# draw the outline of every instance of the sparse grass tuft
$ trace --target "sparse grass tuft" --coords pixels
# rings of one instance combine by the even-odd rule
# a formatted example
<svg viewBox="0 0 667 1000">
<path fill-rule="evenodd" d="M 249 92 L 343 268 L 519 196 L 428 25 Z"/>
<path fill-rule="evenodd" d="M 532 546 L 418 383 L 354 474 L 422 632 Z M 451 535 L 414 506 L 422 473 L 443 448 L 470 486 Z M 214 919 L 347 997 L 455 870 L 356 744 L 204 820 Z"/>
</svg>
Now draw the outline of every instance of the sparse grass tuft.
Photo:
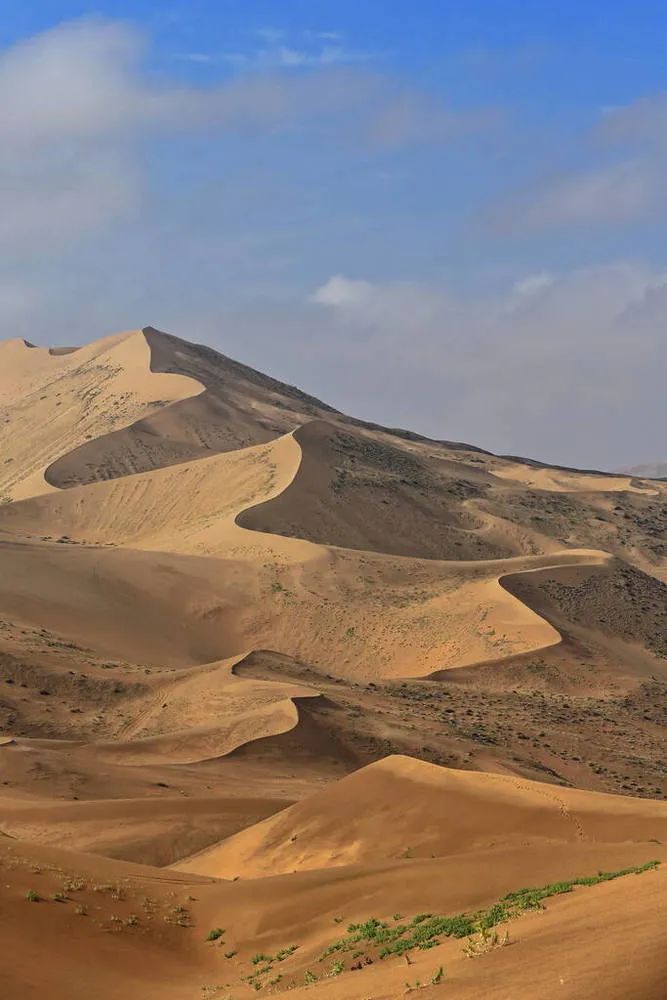
<svg viewBox="0 0 667 1000">
<path fill-rule="evenodd" d="M 474 958 L 493 950 L 510 945 L 512 942 L 507 929 L 501 938 L 497 931 L 489 929 L 485 927 L 481 927 L 478 935 L 470 937 L 462 949 L 465 956 L 469 958 Z"/>
<path fill-rule="evenodd" d="M 297 949 L 299 945 L 291 945 L 281 949 L 277 952 L 274 960 L 281 962 L 292 955 Z"/>
<path fill-rule="evenodd" d="M 440 984 L 444 980 L 445 974 L 444 967 L 440 966 L 433 975 L 431 979 L 431 984 L 436 985 Z"/>
</svg>

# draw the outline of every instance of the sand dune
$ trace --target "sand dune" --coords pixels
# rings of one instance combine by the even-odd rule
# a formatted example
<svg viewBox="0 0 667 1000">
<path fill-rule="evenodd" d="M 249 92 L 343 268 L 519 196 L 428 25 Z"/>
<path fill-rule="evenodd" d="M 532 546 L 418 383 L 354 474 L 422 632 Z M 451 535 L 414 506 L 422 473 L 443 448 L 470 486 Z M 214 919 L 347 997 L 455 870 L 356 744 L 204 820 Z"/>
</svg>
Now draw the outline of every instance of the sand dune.
<svg viewBox="0 0 667 1000">
<path fill-rule="evenodd" d="M 550 787 L 505 776 L 456 771 L 436 767 L 414 759 L 390 757 L 357 772 L 324 791 L 273 816 L 186 861 L 178 862 L 178 869 L 219 877 L 259 877 L 336 865 L 371 863 L 398 858 L 438 857 L 510 845 L 528 845 L 543 842 L 638 843 L 650 844 L 667 839 L 667 804 Z"/>
<path fill-rule="evenodd" d="M 48 995 L 58 1000 L 179 998 L 292 993 L 338 998 L 396 997 L 446 965 L 446 983 L 419 989 L 425 995 L 592 998 L 601 983 L 607 996 L 662 997 L 666 963 L 659 944 L 665 891 L 662 868 L 549 898 L 545 911 L 511 917 L 512 944 L 469 961 L 456 940 L 444 936 L 428 951 L 382 959 L 375 944 L 354 971 L 347 952 L 341 967 L 321 955 L 350 922 L 480 910 L 523 886 L 585 877 L 662 858 L 667 834 L 663 709 L 667 709 L 664 484 L 544 466 L 354 420 L 300 391 L 204 348 L 147 327 L 72 349 L 41 349 L 16 340 L 0 343 L 0 765 L 0 917 L 8 931 L 3 986 L 9 1000 Z M 35 964 L 30 948 L 39 935 L 42 961 Z"/>
<path fill-rule="evenodd" d="M 602 996 L 622 1000 L 635 996 L 647 1000 L 660 1000 L 664 994 L 665 968 L 662 935 L 658 929 L 667 916 L 665 903 L 667 886 L 663 870 L 644 880 L 612 882 L 585 893 L 581 890 L 553 901 L 545 912 L 520 918 L 511 927 L 509 944 L 474 962 L 464 956 L 459 943 L 447 943 L 413 959 L 410 968 L 389 968 L 383 963 L 369 967 L 362 977 L 351 975 L 317 984 L 317 995 L 329 1000 L 390 1000 L 408 993 L 430 1000 L 437 1000 L 448 992 L 461 1000 L 506 999 L 531 1000 L 536 997 L 552 1000 L 566 996 L 575 1000 L 589 1000 Z M 288 995 L 300 997 L 312 996 L 313 987 L 301 987 Z M 431 981 L 441 966 L 446 973 L 441 985 L 431 985 Z M 628 925 L 634 929 L 628 936 Z"/>
</svg>

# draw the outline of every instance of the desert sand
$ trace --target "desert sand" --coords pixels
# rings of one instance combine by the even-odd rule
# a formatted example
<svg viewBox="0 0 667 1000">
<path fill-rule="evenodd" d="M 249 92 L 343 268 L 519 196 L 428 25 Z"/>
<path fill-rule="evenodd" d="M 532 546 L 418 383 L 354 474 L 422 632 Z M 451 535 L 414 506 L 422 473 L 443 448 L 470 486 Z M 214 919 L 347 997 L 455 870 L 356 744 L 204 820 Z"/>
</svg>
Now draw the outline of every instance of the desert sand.
<svg viewBox="0 0 667 1000">
<path fill-rule="evenodd" d="M 0 973 L 6 998 L 234 998 L 279 994 L 379 1000 L 414 992 L 427 997 L 661 997 L 667 988 L 664 866 L 667 796 L 664 724 L 667 707 L 667 485 L 657 480 L 555 468 L 363 423 L 300 391 L 204 348 L 148 327 L 74 348 L 39 349 L 19 340 L 0 342 L 0 910 L 5 933 Z M 461 935 L 442 929 L 423 946 L 405 944 L 424 914 L 465 918 Z M 506 894 L 559 883 L 531 907 L 502 903 Z M 405 943 L 384 956 L 381 937 Z"/>
</svg>

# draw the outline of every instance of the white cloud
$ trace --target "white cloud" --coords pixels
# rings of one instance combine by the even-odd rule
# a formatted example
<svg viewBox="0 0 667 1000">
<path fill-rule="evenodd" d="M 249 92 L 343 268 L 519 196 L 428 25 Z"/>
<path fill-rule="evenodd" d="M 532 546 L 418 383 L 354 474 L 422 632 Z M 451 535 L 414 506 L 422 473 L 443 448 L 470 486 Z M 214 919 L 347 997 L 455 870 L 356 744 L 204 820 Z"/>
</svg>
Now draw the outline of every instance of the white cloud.
<svg viewBox="0 0 667 1000">
<path fill-rule="evenodd" d="M 428 326 L 443 309 L 445 302 L 443 293 L 417 283 L 399 282 L 388 285 L 380 285 L 361 280 L 350 279 L 342 275 L 335 275 L 312 293 L 309 300 L 313 303 L 336 310 L 343 321 L 353 327 L 364 328 L 389 335 L 399 319 L 401 331 L 406 332 L 412 329 L 422 329 Z"/>
<path fill-rule="evenodd" d="M 514 283 L 513 290 L 515 294 L 521 298 L 524 298 L 532 296 L 551 286 L 556 280 L 553 275 L 546 271 L 542 271 L 537 273 L 528 275 L 518 280 Z"/>
<path fill-rule="evenodd" d="M 0 138 L 3 149 L 19 146 L 32 148 L 53 140 L 64 141 L 105 134 L 127 124 L 129 118 L 143 117 L 144 95 L 132 77 L 140 52 L 140 38 L 128 25 L 96 20 L 85 20 L 62 25 L 22 42 L 0 53 Z"/>
<path fill-rule="evenodd" d="M 342 275 L 334 275 L 327 282 L 313 292 L 309 301 L 323 305 L 342 308 L 357 307 L 364 304 L 375 292 L 374 286 L 366 281 L 348 279 Z"/>
</svg>

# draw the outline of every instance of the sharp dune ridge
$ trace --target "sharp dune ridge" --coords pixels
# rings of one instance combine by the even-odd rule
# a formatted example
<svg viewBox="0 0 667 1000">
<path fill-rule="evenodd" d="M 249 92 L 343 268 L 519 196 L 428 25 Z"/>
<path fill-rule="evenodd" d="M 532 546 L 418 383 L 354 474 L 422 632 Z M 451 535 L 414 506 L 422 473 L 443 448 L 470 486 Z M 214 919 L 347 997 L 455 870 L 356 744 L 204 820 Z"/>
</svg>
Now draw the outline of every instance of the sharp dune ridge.
<svg viewBox="0 0 667 1000">
<path fill-rule="evenodd" d="M 76 956 L 80 947 L 93 954 L 100 997 L 216 997 L 309 990 L 331 997 L 396 996 L 405 991 L 405 962 L 381 957 L 371 940 L 354 959 L 322 960 L 340 921 L 391 920 L 393 912 L 475 912 L 519 888 L 632 868 L 662 857 L 667 831 L 663 712 L 667 707 L 665 487 L 657 481 L 556 468 L 357 421 L 300 391 L 205 348 L 147 327 L 80 347 L 48 350 L 15 340 L 0 343 L 0 559 L 0 719 L 4 781 L 0 810 L 3 914 L 30 935 L 51 936 L 44 969 L 13 960 L 8 996 L 87 997 L 91 982 Z M 554 996 L 563 985 L 554 942 L 564 933 L 561 913 L 598 927 L 601 940 L 619 934 L 606 906 L 627 878 L 642 948 L 640 969 L 613 955 L 608 994 L 620 983 L 658 998 L 666 971 L 657 947 L 662 872 L 658 870 L 577 888 L 570 900 L 548 900 L 543 935 L 529 914 L 509 921 L 517 948 L 493 948 L 470 963 L 446 933 L 415 964 L 446 962 L 459 996 Z M 599 966 L 572 940 L 568 996 L 590 998 Z M 493 969 L 502 970 L 504 993 L 493 993 Z M 70 918 L 80 897 L 89 921 Z M 538 978 L 529 969 L 533 953 L 542 963 Z M 648 885 L 645 911 L 634 891 Z M 436 982 L 423 995 L 441 995 Z M 207 944 L 206 933 L 226 924 Z"/>
</svg>

